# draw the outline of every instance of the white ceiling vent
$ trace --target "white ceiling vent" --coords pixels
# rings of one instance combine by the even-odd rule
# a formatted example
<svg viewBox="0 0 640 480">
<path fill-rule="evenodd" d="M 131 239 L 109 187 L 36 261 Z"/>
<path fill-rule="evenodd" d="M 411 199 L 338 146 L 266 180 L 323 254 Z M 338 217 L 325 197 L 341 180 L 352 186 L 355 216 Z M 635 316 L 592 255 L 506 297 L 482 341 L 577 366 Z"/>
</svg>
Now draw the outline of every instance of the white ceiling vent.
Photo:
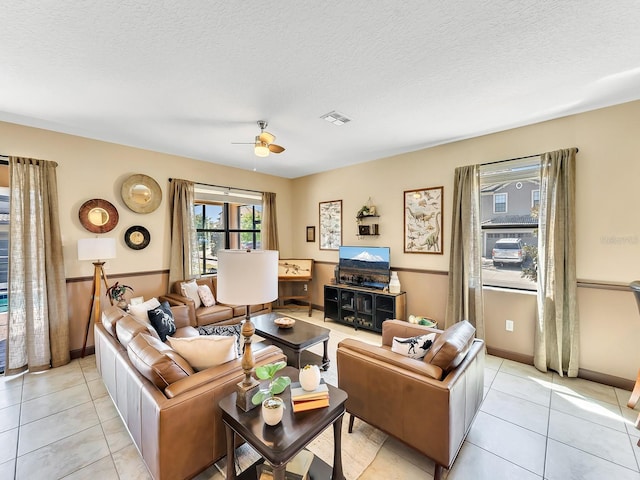
<svg viewBox="0 0 640 480">
<path fill-rule="evenodd" d="M 346 123 L 351 121 L 351 119 L 340 113 L 335 111 L 333 111 L 319 117 L 335 125 L 342 125 Z"/>
</svg>

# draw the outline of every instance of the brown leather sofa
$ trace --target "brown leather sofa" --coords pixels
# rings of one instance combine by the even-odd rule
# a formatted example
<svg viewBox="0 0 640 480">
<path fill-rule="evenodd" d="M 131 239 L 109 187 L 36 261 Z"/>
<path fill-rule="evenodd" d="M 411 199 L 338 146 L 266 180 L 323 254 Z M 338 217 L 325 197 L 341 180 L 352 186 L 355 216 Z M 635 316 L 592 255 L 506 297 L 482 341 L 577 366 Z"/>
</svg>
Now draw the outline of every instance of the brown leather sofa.
<svg viewBox="0 0 640 480">
<path fill-rule="evenodd" d="M 189 309 L 190 321 L 196 326 L 215 324 L 221 325 L 226 324 L 237 323 L 245 317 L 246 313 L 246 306 L 228 305 L 217 302 L 217 276 L 206 276 L 196 280 L 197 285 L 208 285 L 216 300 L 216 304 L 209 307 L 201 306 L 196 308 L 193 300 L 183 295 L 182 294 L 180 285 L 183 281 L 174 282 L 168 294 L 159 297 L 159 301 L 168 301 L 171 306 L 186 305 Z M 251 305 L 250 310 L 252 316 L 271 312 L 272 308 L 272 303 L 265 304 Z"/>
<path fill-rule="evenodd" d="M 113 305 L 103 311 L 102 322 L 95 325 L 96 364 L 109 394 L 153 478 L 157 480 L 191 478 L 226 455 L 226 439 L 218 401 L 235 390 L 235 385 L 244 378 L 240 358 L 196 373 L 183 358 L 158 339 L 152 329 Z M 190 319 L 187 306 L 172 307 L 177 332 L 173 336 L 199 335 Z M 256 366 L 286 359 L 281 350 L 273 346 L 260 347 L 260 342 L 254 348 Z"/>
<path fill-rule="evenodd" d="M 467 322 L 460 322 L 444 332 L 434 329 L 397 320 L 388 320 L 383 323 L 382 346 L 376 346 L 353 339 L 346 339 L 339 343 L 337 351 L 338 385 L 349 394 L 345 409 L 350 413 L 349 432 L 353 429 L 354 416 L 394 437 L 432 459 L 436 464 L 435 480 L 441 479 L 443 468 L 451 468 L 483 399 L 485 349 L 483 340 L 474 339 L 475 329 Z M 393 337 L 406 338 L 436 332 L 436 337 L 424 360 L 415 360 L 391 351 Z"/>
</svg>

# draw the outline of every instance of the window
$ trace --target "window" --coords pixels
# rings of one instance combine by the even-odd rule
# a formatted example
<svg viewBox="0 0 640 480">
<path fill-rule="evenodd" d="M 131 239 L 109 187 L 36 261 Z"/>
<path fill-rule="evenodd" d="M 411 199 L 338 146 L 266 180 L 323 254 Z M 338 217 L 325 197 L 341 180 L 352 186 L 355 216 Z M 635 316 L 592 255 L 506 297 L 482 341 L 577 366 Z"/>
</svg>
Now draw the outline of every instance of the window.
<svg viewBox="0 0 640 480">
<path fill-rule="evenodd" d="M 212 274 L 217 272 L 217 252 L 221 249 L 252 249 L 261 248 L 262 193 L 226 189 L 220 190 L 221 187 L 212 187 L 196 185 L 195 193 L 194 218 L 197 237 L 200 270 L 200 274 Z"/>
<path fill-rule="evenodd" d="M 494 194 L 494 210 L 493 208 L 494 213 L 506 213 L 507 211 L 507 195 L 506 193 L 502 193 L 500 194 Z"/>
<path fill-rule="evenodd" d="M 539 203 L 540 167 L 540 157 L 534 157 L 481 166 L 481 202 L 482 269 L 483 285 L 528 290 L 536 290 L 535 271 L 535 261 L 537 257 L 537 207 Z"/>
<path fill-rule="evenodd" d="M 537 189 L 536 190 L 532 190 L 531 195 L 532 193 L 532 199 L 531 204 L 532 208 L 536 208 L 539 206 L 540 200 L 540 191 L 541 190 Z"/>
</svg>

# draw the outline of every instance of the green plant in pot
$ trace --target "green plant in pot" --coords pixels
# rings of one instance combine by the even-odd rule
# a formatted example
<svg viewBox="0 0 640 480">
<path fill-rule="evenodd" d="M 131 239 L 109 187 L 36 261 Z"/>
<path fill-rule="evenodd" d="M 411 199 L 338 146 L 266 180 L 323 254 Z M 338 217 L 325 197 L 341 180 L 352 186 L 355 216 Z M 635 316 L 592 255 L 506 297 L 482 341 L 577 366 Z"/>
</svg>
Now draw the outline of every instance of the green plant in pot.
<svg viewBox="0 0 640 480">
<path fill-rule="evenodd" d="M 252 398 L 252 404 L 257 405 L 262 404 L 262 413 L 264 421 L 269 425 L 275 425 L 281 421 L 284 408 L 284 403 L 282 399 L 276 396 L 284 391 L 291 383 L 291 379 L 287 376 L 281 376 L 274 378 L 275 374 L 286 366 L 286 362 L 281 361 L 256 367 L 255 372 L 257 377 L 262 380 L 269 380 L 268 388 L 259 390 Z"/>
</svg>

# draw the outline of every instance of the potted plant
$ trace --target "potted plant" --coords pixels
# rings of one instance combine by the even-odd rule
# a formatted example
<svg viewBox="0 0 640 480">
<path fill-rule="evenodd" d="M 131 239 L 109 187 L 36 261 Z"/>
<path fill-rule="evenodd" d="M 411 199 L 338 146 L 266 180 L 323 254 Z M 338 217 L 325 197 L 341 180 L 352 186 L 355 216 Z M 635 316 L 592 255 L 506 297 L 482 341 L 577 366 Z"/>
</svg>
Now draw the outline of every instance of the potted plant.
<svg viewBox="0 0 640 480">
<path fill-rule="evenodd" d="M 281 421 L 283 414 L 284 406 L 284 402 L 281 398 L 276 396 L 284 391 L 291 382 L 291 379 L 287 376 L 274 377 L 277 372 L 286 366 L 286 362 L 281 361 L 256 367 L 255 372 L 257 377 L 262 380 L 269 380 L 268 388 L 260 389 L 252 398 L 252 404 L 257 405 L 262 404 L 262 415 L 266 424 L 271 425 L 275 425 Z"/>
<path fill-rule="evenodd" d="M 132 292 L 134 291 L 132 287 L 123 284 L 119 284 L 119 282 L 116 282 L 107 289 L 106 294 L 114 301 L 115 301 L 117 306 L 121 308 L 125 308 L 126 306 L 125 295 L 128 290 Z"/>
</svg>

